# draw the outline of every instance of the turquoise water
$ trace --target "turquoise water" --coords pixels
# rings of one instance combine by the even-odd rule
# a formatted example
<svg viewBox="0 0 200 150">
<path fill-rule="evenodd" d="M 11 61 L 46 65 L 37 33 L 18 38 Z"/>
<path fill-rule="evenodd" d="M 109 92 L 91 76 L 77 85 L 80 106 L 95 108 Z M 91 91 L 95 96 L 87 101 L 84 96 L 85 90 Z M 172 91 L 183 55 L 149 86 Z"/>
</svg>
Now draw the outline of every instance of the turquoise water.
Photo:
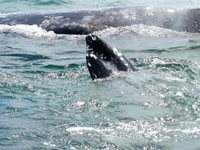
<svg viewBox="0 0 200 150">
<path fill-rule="evenodd" d="M 17 0 L 13 1 L 7 0 L 1 0 L 0 3 L 0 13 L 23 12 L 54 11 L 58 12 L 59 11 L 64 11 L 79 10 L 87 9 L 85 10 L 91 9 L 115 7 L 128 6 L 145 6 L 149 7 L 180 8 L 196 8 L 200 5 L 200 1 L 196 0 L 176 0 L 172 1 L 162 0 L 142 0 L 138 1 L 128 0 L 100 0 L 96 1 L 86 0 L 38 0 Z"/>
<path fill-rule="evenodd" d="M 95 32 L 112 45 L 119 49 L 125 56 L 133 61 L 140 71 L 134 72 L 120 72 L 106 80 L 92 81 L 87 70 L 85 58 L 85 36 L 77 35 L 57 35 L 52 32 L 47 32 L 36 26 L 18 25 L 12 27 L 0 26 L 0 146 L 1 150 L 44 149 L 64 149 L 79 150 L 109 149 L 113 150 L 154 149 L 185 149 L 195 150 L 200 148 L 200 93 L 200 38 L 199 34 L 195 34 L 175 31 L 152 26 L 146 26 L 141 24 L 127 27 L 121 27 Z M 194 8 L 199 7 L 199 1 L 178 1 L 170 2 L 165 0 L 159 1 L 133 1 L 129 0 L 117 1 L 112 0 L 90 1 L 75 0 L 71 1 L 62 0 L 12 1 L 5 0 L 0 2 L 0 10 L 1 14 L 14 13 L 54 11 L 52 12 L 99 9 L 108 7 L 135 6 Z"/>
</svg>

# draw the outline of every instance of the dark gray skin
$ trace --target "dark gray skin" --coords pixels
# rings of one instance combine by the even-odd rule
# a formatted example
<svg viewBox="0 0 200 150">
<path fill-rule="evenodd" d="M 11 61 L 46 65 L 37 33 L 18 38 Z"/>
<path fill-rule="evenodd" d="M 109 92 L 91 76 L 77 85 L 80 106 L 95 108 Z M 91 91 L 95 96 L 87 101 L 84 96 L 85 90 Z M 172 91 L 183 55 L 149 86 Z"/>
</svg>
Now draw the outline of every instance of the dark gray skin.
<svg viewBox="0 0 200 150">
<path fill-rule="evenodd" d="M 48 13 L 16 14 L 12 14 L 4 16 L 0 16 L 0 24 L 14 25 L 18 24 L 37 25 L 48 31 L 53 31 L 58 34 L 84 34 L 86 35 L 96 31 L 102 30 L 111 27 L 127 26 L 135 24 L 142 24 L 150 26 L 156 26 L 169 29 L 180 31 L 189 32 L 200 33 L 200 9 L 190 9 L 182 10 L 159 8 L 133 7 L 127 7 L 125 8 L 114 8 L 102 10 L 92 11 L 83 11 L 60 13 Z"/>
<path fill-rule="evenodd" d="M 81 11 L 79 12 L 59 13 L 40 14 L 36 13 L 30 14 L 11 14 L 6 16 L 0 17 L 0 24 L 15 25 L 19 24 L 32 25 L 37 25 L 48 31 L 53 31 L 57 34 L 88 34 L 94 31 L 89 25 L 85 25 L 82 21 L 85 16 L 89 16 L 91 12 Z"/>
<path fill-rule="evenodd" d="M 87 48 L 86 53 L 87 51 L 86 60 L 87 66 L 92 79 L 95 80 L 95 79 L 104 78 L 108 77 L 113 74 L 113 68 L 114 68 L 119 71 L 136 71 L 136 69 L 134 65 L 123 55 L 117 51 L 117 49 L 113 47 L 108 44 L 102 39 L 95 35 L 88 35 L 86 38 L 86 46 Z M 112 65 L 112 68 L 109 67 L 109 65 Z"/>
</svg>

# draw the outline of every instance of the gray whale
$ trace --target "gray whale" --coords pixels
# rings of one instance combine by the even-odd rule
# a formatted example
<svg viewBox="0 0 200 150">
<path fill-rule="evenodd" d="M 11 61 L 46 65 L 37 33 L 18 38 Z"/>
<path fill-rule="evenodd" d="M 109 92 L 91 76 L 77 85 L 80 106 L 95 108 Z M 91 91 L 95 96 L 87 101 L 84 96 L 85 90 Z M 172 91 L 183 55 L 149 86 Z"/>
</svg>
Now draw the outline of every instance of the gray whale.
<svg viewBox="0 0 200 150">
<path fill-rule="evenodd" d="M 87 46 L 86 53 L 87 51 L 86 57 L 86 61 L 87 65 L 90 75 L 93 80 L 95 79 L 104 78 L 108 77 L 113 74 L 113 71 L 114 69 L 118 71 L 135 71 L 137 70 L 133 64 L 121 53 L 115 48 L 108 44 L 102 39 L 95 35 L 88 35 L 86 38 L 86 48 Z"/>
<path fill-rule="evenodd" d="M 187 32 L 200 33 L 200 8 L 194 9 L 185 9 L 181 10 L 162 8 L 135 7 L 130 7 L 126 8 L 113 8 L 101 10 L 91 11 L 82 11 L 59 13 L 43 13 L 21 14 L 16 14 L 0 15 L 0 24 L 14 25 L 21 24 L 33 25 L 37 25 L 48 31 L 53 31 L 57 34 L 88 34 L 111 27 L 127 26 L 137 24 L 142 24 L 150 26 L 158 26 L 158 27 Z"/>
</svg>

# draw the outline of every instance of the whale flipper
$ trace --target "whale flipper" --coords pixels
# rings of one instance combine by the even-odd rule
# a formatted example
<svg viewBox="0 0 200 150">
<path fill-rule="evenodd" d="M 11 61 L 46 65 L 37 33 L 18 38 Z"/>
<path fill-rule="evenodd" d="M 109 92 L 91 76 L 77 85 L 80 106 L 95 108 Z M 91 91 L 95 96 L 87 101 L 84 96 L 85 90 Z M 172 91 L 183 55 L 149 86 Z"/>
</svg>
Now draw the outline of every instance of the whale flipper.
<svg viewBox="0 0 200 150">
<path fill-rule="evenodd" d="M 86 60 L 88 69 L 90 73 L 92 79 L 104 78 L 109 76 L 113 73 L 113 69 L 120 71 L 129 71 L 127 70 L 135 71 L 136 69 L 134 65 L 121 53 L 115 48 L 106 43 L 104 40 L 95 35 L 88 35 L 86 38 L 86 47 L 87 51 Z"/>
</svg>

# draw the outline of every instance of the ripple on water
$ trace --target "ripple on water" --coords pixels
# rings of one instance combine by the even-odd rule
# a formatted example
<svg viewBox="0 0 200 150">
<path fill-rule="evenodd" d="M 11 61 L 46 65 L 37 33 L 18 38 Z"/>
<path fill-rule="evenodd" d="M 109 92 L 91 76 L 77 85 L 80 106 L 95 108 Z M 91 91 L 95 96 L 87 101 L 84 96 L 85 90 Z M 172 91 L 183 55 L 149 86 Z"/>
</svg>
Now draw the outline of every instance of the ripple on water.
<svg viewBox="0 0 200 150">
<path fill-rule="evenodd" d="M 139 70 L 136 72 L 120 72 L 115 76 L 106 80 L 92 81 L 88 72 L 85 61 L 85 48 L 84 37 L 74 37 L 70 38 L 66 37 L 56 38 L 49 45 L 49 39 L 39 37 L 39 39 L 22 37 L 17 34 L 14 35 L 2 36 L 10 42 L 3 42 L 3 47 L 7 47 L 1 55 L 4 59 L 0 65 L 0 133 L 0 147 L 11 149 L 41 149 L 121 149 L 168 149 L 188 147 L 191 143 L 195 145 L 191 148 L 197 148 L 200 132 L 199 120 L 200 110 L 199 79 L 200 66 L 198 56 L 198 46 L 199 41 L 194 39 L 190 40 L 181 40 L 177 37 L 183 37 L 188 33 L 175 33 L 171 30 L 169 35 L 174 35 L 176 38 L 169 36 L 165 39 L 164 35 L 168 32 L 162 32 L 158 40 L 158 36 L 161 29 L 152 27 L 157 36 L 146 33 L 150 27 L 139 25 L 137 26 L 127 27 L 123 34 L 116 36 L 111 33 L 107 33 L 104 37 L 116 44 L 130 48 L 122 48 L 123 53 L 133 61 Z M 135 38 L 131 39 L 124 37 L 129 45 L 123 43 L 119 36 L 126 35 L 129 29 L 137 31 L 141 33 L 139 36 L 134 34 Z M 136 29 L 138 27 L 144 29 L 142 33 Z M 133 47 L 139 42 L 139 47 Z M 160 40 L 164 42 L 159 45 Z"/>
</svg>

